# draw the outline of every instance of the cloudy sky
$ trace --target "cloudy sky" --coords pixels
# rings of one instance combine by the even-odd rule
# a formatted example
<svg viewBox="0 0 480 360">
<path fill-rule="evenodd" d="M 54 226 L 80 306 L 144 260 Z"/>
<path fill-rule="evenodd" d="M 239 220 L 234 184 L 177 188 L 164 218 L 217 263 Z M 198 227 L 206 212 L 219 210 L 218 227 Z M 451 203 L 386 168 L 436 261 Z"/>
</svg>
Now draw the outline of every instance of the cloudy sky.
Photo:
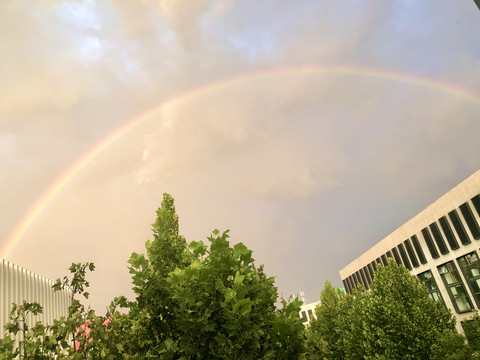
<svg viewBox="0 0 480 360">
<path fill-rule="evenodd" d="M 0 2 L 0 230 L 0 256 L 51 279 L 63 276 L 71 262 L 94 261 L 98 268 L 91 276 L 91 303 L 100 313 L 115 295 L 132 293 L 126 262 L 132 251 L 142 252 L 164 192 L 174 195 L 182 233 L 190 240 L 204 240 L 214 228 L 231 230 L 231 242 L 243 242 L 254 251 L 254 258 L 271 274 L 284 297 L 304 291 L 308 302 L 316 301 L 326 279 L 341 287 L 339 270 L 480 167 L 480 12 L 473 0 L 439 1 L 329 0 L 112 0 L 102 1 L 6 0 Z"/>
</svg>

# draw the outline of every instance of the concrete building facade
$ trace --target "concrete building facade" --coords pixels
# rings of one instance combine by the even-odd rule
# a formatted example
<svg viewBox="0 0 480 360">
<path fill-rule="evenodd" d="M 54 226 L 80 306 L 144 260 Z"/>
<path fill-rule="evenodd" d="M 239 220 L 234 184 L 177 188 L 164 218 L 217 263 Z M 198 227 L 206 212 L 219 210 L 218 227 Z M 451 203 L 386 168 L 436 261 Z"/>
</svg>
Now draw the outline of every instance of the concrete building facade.
<svg viewBox="0 0 480 360">
<path fill-rule="evenodd" d="M 426 285 L 431 298 L 441 302 L 451 309 L 459 321 L 469 318 L 475 309 L 480 309 L 480 170 L 458 185 L 341 270 L 340 276 L 348 294 L 361 283 L 364 288 L 369 289 L 377 264 L 387 265 L 387 258 L 393 258 L 396 262 L 405 266 Z"/>
<path fill-rule="evenodd" d="M 300 309 L 300 317 L 305 324 L 307 324 L 314 318 L 316 318 L 315 311 L 316 311 L 316 307 L 320 305 L 320 300 L 316 302 L 305 304 L 303 304 Z"/>
<path fill-rule="evenodd" d="M 0 258 L 0 338 L 4 338 L 4 326 L 9 320 L 9 314 L 12 307 L 12 303 L 22 304 L 24 300 L 28 302 L 38 302 L 43 308 L 43 313 L 36 316 L 31 316 L 28 318 L 29 326 L 33 326 L 38 320 L 46 324 L 52 324 L 54 319 L 58 319 L 68 314 L 68 307 L 70 304 L 71 293 L 67 290 L 54 292 L 52 288 L 54 281 L 48 279 L 5 260 Z M 23 341 L 18 334 L 17 341 Z"/>
</svg>

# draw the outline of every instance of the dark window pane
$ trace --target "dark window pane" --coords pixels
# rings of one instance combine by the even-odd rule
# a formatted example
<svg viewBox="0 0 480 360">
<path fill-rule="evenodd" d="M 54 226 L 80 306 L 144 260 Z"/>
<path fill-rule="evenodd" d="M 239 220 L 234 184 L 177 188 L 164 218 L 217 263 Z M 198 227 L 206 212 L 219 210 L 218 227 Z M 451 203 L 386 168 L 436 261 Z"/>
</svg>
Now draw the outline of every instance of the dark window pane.
<svg viewBox="0 0 480 360">
<path fill-rule="evenodd" d="M 407 251 L 409 257 L 414 268 L 419 266 L 419 263 L 416 256 L 414 252 L 411 244 L 408 238 L 404 241 L 404 245 Z"/>
<path fill-rule="evenodd" d="M 352 275 L 347 279 L 349 279 L 351 291 L 355 290 L 356 286 L 356 283 L 355 283 L 353 275 Z"/>
<path fill-rule="evenodd" d="M 428 228 L 425 228 L 421 231 L 426 243 L 428 248 L 431 255 L 434 259 L 439 257 L 439 255 L 431 236 L 429 231 Z"/>
<path fill-rule="evenodd" d="M 386 255 L 382 255 L 381 257 L 383 265 L 386 266 L 388 266 L 388 263 Z"/>
<path fill-rule="evenodd" d="M 480 261 L 475 251 L 471 253 L 457 259 L 459 265 L 469 286 L 471 291 L 478 306 L 480 306 Z"/>
<path fill-rule="evenodd" d="M 349 282 L 351 290 L 352 292 L 355 288 L 355 284 L 353 276 L 353 274 L 351 275 L 347 278 L 348 283 Z"/>
<path fill-rule="evenodd" d="M 369 288 L 369 282 L 368 282 L 363 268 L 362 267 L 359 271 L 364 288 L 368 290 Z"/>
<path fill-rule="evenodd" d="M 350 277 L 352 285 L 352 291 L 356 289 L 357 288 L 357 284 L 358 284 L 355 276 L 354 275 L 353 273 Z"/>
<path fill-rule="evenodd" d="M 309 318 L 311 319 L 313 314 L 311 309 L 309 309 L 308 312 Z"/>
<path fill-rule="evenodd" d="M 401 260 L 398 252 L 396 248 L 392 248 L 391 250 L 393 254 L 393 256 L 398 265 L 403 265 L 403 264 Z"/>
<path fill-rule="evenodd" d="M 367 289 L 366 279 L 365 281 L 364 276 L 362 272 L 362 269 L 360 269 L 357 271 L 358 277 L 359 275 L 360 282 L 365 290 L 366 289 Z"/>
<path fill-rule="evenodd" d="M 419 259 L 422 264 L 425 264 L 427 261 L 424 254 L 417 237 L 416 235 L 413 235 L 411 238 L 414 248 Z"/>
<path fill-rule="evenodd" d="M 438 267 L 438 270 L 441 276 L 445 286 L 457 313 L 460 313 L 472 311 L 473 306 L 460 277 L 453 262 L 451 261 Z"/>
<path fill-rule="evenodd" d="M 392 251 L 387 251 L 386 255 L 388 259 L 389 258 L 393 258 L 393 256 L 391 252 Z"/>
<path fill-rule="evenodd" d="M 461 242 L 465 245 L 470 243 L 471 241 L 460 219 L 456 210 L 453 210 L 448 214 L 450 219 Z"/>
<path fill-rule="evenodd" d="M 400 244 L 396 247 L 398 248 L 403 262 L 405 267 L 411 270 L 412 268 L 408 259 L 407 255 L 403 246 L 403 244 Z"/>
<path fill-rule="evenodd" d="M 476 196 L 471 199 L 472 203 L 473 203 L 478 215 L 480 216 L 480 195 L 478 195 Z"/>
<path fill-rule="evenodd" d="M 357 271 L 358 272 L 354 273 L 356 281 L 356 286 L 358 289 L 359 285 L 362 285 L 363 288 L 365 288 L 365 286 L 362 282 L 359 272 Z"/>
<path fill-rule="evenodd" d="M 348 276 L 350 277 L 347 277 L 347 281 L 349 285 L 350 293 L 355 289 L 355 286 L 353 281 L 352 276 Z"/>
<path fill-rule="evenodd" d="M 306 314 L 305 310 L 304 312 L 303 310 L 301 313 L 302 322 L 307 322 L 308 320 Z"/>
<path fill-rule="evenodd" d="M 348 285 L 347 279 L 343 279 L 342 282 L 344 287 L 346 291 L 346 292 L 350 294 L 351 292 L 349 288 L 349 283 Z"/>
<path fill-rule="evenodd" d="M 375 273 L 376 270 L 376 261 L 372 261 L 371 264 L 372 267 Z"/>
<path fill-rule="evenodd" d="M 480 239 L 480 229 L 477 222 L 474 217 L 468 204 L 469 203 L 465 203 L 460 206 L 460 208 L 461 212 L 475 240 L 476 239 Z"/>
<path fill-rule="evenodd" d="M 377 264 L 383 265 L 380 257 L 376 259 Z"/>
<path fill-rule="evenodd" d="M 429 225 L 430 229 L 431 230 L 436 243 L 441 253 L 444 254 L 448 253 L 449 251 L 442 236 L 438 227 L 436 223 L 435 222 Z"/>
<path fill-rule="evenodd" d="M 418 277 L 422 283 L 426 286 L 429 292 L 429 297 L 436 301 L 438 301 L 444 304 L 444 301 L 439 290 L 435 280 L 430 270 L 425 272 L 420 274 L 419 273 Z"/>
<path fill-rule="evenodd" d="M 451 249 L 454 250 L 459 248 L 459 245 L 453 233 L 446 217 L 444 216 L 439 219 L 439 221 L 441 226 L 449 244 Z"/>
<path fill-rule="evenodd" d="M 371 263 L 367 265 L 367 268 L 371 279 L 373 282 L 374 275 L 374 271 L 375 271 Z"/>
<path fill-rule="evenodd" d="M 368 285 L 370 285 L 372 281 L 372 278 L 369 272 L 368 266 L 364 266 L 366 267 L 363 267 L 363 271 L 366 277 L 366 278 Z"/>
</svg>

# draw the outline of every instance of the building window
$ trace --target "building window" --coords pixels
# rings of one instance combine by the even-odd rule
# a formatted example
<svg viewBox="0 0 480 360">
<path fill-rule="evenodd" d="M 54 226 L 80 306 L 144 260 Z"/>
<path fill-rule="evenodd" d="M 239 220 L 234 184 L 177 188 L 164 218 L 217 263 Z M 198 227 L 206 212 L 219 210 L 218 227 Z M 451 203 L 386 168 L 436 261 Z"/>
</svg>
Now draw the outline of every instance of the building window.
<svg viewBox="0 0 480 360">
<path fill-rule="evenodd" d="M 307 322 L 308 320 L 306 314 L 305 310 L 304 312 L 303 310 L 301 313 L 302 320 L 301 318 L 302 322 Z"/>
<path fill-rule="evenodd" d="M 412 242 L 418 257 L 421 263 L 423 264 L 427 263 L 427 261 L 424 254 L 417 237 L 418 236 L 414 235 L 410 238 Z"/>
<path fill-rule="evenodd" d="M 463 203 L 460 207 L 461 212 L 466 222 L 468 227 L 473 235 L 474 239 L 480 239 L 480 229 L 477 222 L 474 217 L 470 207 L 467 203 Z"/>
<path fill-rule="evenodd" d="M 403 262 L 405 267 L 411 270 L 412 268 L 409 261 L 406 253 L 402 243 L 400 243 L 397 247 L 399 251 Z"/>
<path fill-rule="evenodd" d="M 350 290 L 350 294 L 355 289 L 355 285 L 351 274 L 348 278 L 347 276 L 347 281 L 349 285 Z"/>
<path fill-rule="evenodd" d="M 419 263 L 416 256 L 414 252 L 411 244 L 408 238 L 404 241 L 404 245 L 406 249 L 411 262 L 414 268 L 419 266 Z"/>
<path fill-rule="evenodd" d="M 391 250 L 393 254 L 394 258 L 397 263 L 397 264 L 402 265 L 403 265 L 397 250 L 396 248 L 392 248 Z"/>
<path fill-rule="evenodd" d="M 432 257 L 434 259 L 439 257 L 439 255 L 431 236 L 429 231 L 428 228 L 425 228 L 421 231 L 426 243 Z"/>
<path fill-rule="evenodd" d="M 444 304 L 443 298 L 442 297 L 435 280 L 431 272 L 432 271 L 427 271 L 418 275 L 419 280 L 426 286 L 429 293 L 429 297 L 435 301 L 440 302 Z"/>
<path fill-rule="evenodd" d="M 384 266 L 388 266 L 388 261 L 386 255 L 384 254 L 385 255 L 381 255 L 381 259 Z"/>
<path fill-rule="evenodd" d="M 367 265 L 367 268 L 370 275 L 371 280 L 373 281 L 375 269 L 373 267 L 371 263 Z"/>
<path fill-rule="evenodd" d="M 467 234 L 465 229 L 462 223 L 456 210 L 452 210 L 448 215 L 460 239 L 460 240 L 464 246 L 470 243 L 471 241 Z"/>
<path fill-rule="evenodd" d="M 358 285 L 358 281 L 355 275 L 355 274 L 354 272 L 351 276 L 352 285 L 352 289 L 354 290 L 357 289 Z"/>
<path fill-rule="evenodd" d="M 459 245 L 453 233 L 446 217 L 444 216 L 439 219 L 440 224 L 449 244 L 451 249 L 454 250 L 459 248 Z"/>
<path fill-rule="evenodd" d="M 364 272 L 364 269 L 362 268 L 360 269 L 359 270 L 359 271 L 361 278 L 363 284 L 365 289 L 368 290 L 369 288 L 369 283 Z"/>
<path fill-rule="evenodd" d="M 457 259 L 458 263 L 467 282 L 478 306 L 480 306 L 480 261 L 476 253 L 473 252 Z"/>
<path fill-rule="evenodd" d="M 367 279 L 367 282 L 369 286 L 372 282 L 373 277 L 372 276 L 370 273 L 370 268 L 369 270 L 368 265 L 367 265 L 363 267 L 363 272 L 364 272 Z"/>
<path fill-rule="evenodd" d="M 361 277 L 359 273 L 359 271 L 358 271 L 354 273 L 356 281 L 356 286 L 358 290 L 358 286 L 361 285 L 365 290 L 365 284 L 363 284 Z"/>
<path fill-rule="evenodd" d="M 461 313 L 471 311 L 473 307 L 469 297 L 463 284 L 455 267 L 454 263 L 451 261 L 438 267 L 439 272 L 449 295 L 457 313 Z"/>
<path fill-rule="evenodd" d="M 309 309 L 308 312 L 309 319 L 312 319 L 313 313 L 312 315 L 312 310 Z"/>
<path fill-rule="evenodd" d="M 476 196 L 471 199 L 472 203 L 473 203 L 478 215 L 480 216 L 480 196 L 478 195 Z"/>
<path fill-rule="evenodd" d="M 441 253 L 441 254 L 445 254 L 449 252 L 449 251 L 442 236 L 436 223 L 434 222 L 429 226 L 434 238 L 437 245 Z"/>
</svg>

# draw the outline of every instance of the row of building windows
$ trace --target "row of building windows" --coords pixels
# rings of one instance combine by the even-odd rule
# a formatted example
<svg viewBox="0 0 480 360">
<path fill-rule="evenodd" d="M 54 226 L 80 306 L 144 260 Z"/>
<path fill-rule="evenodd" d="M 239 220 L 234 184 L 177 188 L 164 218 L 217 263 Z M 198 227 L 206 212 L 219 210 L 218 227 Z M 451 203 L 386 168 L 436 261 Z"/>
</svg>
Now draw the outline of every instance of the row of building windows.
<svg viewBox="0 0 480 360">
<path fill-rule="evenodd" d="M 460 247 L 458 239 L 462 245 L 470 244 L 472 239 L 480 240 L 480 227 L 476 219 L 468 202 L 464 202 L 460 207 L 449 212 L 447 217 L 445 215 L 420 231 L 431 256 L 434 259 Z M 346 291 L 350 293 L 360 284 L 368 290 L 373 279 L 373 274 L 376 269 L 376 264 L 387 265 L 387 258 L 393 258 L 398 264 L 402 264 L 410 270 L 418 267 L 422 264 L 428 263 L 417 235 L 413 235 L 386 253 L 343 280 Z M 480 194 L 470 199 L 478 215 L 480 216 Z M 464 223 L 466 224 L 471 236 L 467 232 Z"/>
<path fill-rule="evenodd" d="M 453 261 L 451 261 L 437 267 L 439 273 L 441 277 L 451 301 L 457 313 L 460 313 L 472 311 L 473 305 L 462 280 Z M 457 258 L 458 265 L 471 292 L 478 307 L 480 307 L 480 261 L 476 252 L 472 252 L 464 256 Z M 429 270 L 418 275 L 419 279 L 425 284 L 429 292 L 429 296 L 436 301 L 439 301 L 445 304 L 431 271 Z"/>
<path fill-rule="evenodd" d="M 444 285 L 457 313 L 462 313 L 472 311 L 473 305 L 462 280 L 453 261 L 450 261 L 437 267 L 438 272 L 443 281 Z M 465 280 L 474 298 L 476 304 L 480 309 L 480 261 L 476 252 L 473 252 L 457 258 L 458 265 L 461 270 Z M 418 274 L 420 281 L 425 284 L 429 292 L 429 297 L 444 304 L 446 304 L 441 294 L 431 270 Z"/>
</svg>

